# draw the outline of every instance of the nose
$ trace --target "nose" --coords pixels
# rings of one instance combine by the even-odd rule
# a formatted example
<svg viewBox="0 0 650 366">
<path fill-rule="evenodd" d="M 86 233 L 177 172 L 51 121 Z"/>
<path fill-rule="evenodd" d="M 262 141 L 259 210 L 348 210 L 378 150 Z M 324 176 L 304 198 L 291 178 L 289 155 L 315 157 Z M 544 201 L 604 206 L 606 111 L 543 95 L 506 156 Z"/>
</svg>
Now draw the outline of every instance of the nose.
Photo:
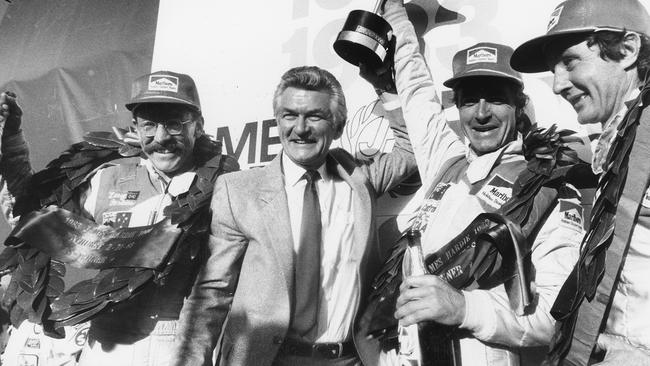
<svg viewBox="0 0 650 366">
<path fill-rule="evenodd" d="M 298 116 L 296 120 L 296 122 L 293 129 L 295 133 L 299 136 L 305 135 L 308 132 L 309 128 L 307 124 L 307 119 L 303 116 Z"/>
<path fill-rule="evenodd" d="M 171 138 L 171 136 L 168 132 L 164 124 L 160 123 L 159 123 L 156 128 L 156 132 L 154 136 L 154 137 L 156 141 L 161 142 Z"/>
<path fill-rule="evenodd" d="M 484 99 L 480 99 L 477 106 L 476 115 L 476 119 L 480 121 L 484 121 L 488 120 L 491 116 L 491 107 L 489 102 L 488 102 Z"/>
<path fill-rule="evenodd" d="M 554 71 L 553 88 L 553 92 L 558 95 L 560 95 L 567 91 L 571 87 L 571 83 L 568 77 L 568 72 L 562 68 L 558 66 L 556 66 L 553 71 Z"/>
</svg>

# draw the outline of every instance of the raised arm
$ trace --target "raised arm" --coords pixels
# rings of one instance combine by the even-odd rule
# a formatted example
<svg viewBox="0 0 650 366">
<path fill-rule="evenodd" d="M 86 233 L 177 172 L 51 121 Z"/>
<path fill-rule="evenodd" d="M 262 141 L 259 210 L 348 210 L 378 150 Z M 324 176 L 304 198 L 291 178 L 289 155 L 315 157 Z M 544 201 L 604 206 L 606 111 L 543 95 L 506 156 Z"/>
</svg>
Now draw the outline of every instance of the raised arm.
<svg viewBox="0 0 650 366">
<path fill-rule="evenodd" d="M 0 96 L 0 131 L 1 135 L 0 146 L 0 205 L 3 214 L 8 223 L 13 226 L 17 221 L 21 209 L 15 205 L 30 196 L 29 187 L 29 182 L 33 174 L 32 168 L 29 159 L 29 150 L 21 129 L 22 110 L 16 101 L 16 95 L 10 92 L 2 92 Z"/>
<path fill-rule="evenodd" d="M 396 87 L 399 97 L 404 117 L 422 181 L 425 186 L 436 177 L 449 159 L 465 154 L 465 146 L 461 138 L 449 127 L 431 74 L 422 55 L 415 31 L 407 16 L 402 0 L 387 0 L 383 17 L 392 25 L 396 40 L 394 62 Z"/>
</svg>

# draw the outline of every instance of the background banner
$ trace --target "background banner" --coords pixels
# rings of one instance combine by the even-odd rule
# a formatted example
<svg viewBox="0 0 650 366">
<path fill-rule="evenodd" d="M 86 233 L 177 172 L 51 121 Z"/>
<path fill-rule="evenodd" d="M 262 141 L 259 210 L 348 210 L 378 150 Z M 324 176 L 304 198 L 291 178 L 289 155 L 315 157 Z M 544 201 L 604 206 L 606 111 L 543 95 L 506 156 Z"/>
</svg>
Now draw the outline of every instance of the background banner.
<svg viewBox="0 0 650 366">
<path fill-rule="evenodd" d="M 131 80 L 150 71 L 166 69 L 191 74 L 198 86 L 206 123 L 205 130 L 223 142 L 224 153 L 236 156 L 244 169 L 267 164 L 280 150 L 280 143 L 272 113 L 272 95 L 282 73 L 291 67 L 306 64 L 316 65 L 330 70 L 342 83 L 348 102 L 349 120 L 342 139 L 334 143 L 361 157 L 369 157 L 392 148 L 392 137 L 372 87 L 358 76 L 358 69 L 342 60 L 334 53 L 332 45 L 349 12 L 356 9 L 372 10 L 375 0 L 254 0 L 231 2 L 196 0 L 59 0 L 55 1 L 14 0 L 0 3 L 0 89 L 15 91 L 25 112 L 23 127 L 30 146 L 33 166 L 37 171 L 85 133 L 92 130 L 109 130 L 111 126 L 129 126 L 130 115 L 123 106 L 129 97 Z M 424 42 L 423 51 L 443 98 L 449 121 L 457 120 L 457 112 L 450 102 L 450 92 L 441 83 L 452 75 L 451 61 L 455 52 L 480 41 L 500 42 L 515 47 L 526 40 L 544 33 L 549 15 L 559 1 L 517 0 L 412 0 L 410 7 L 416 29 Z M 524 75 L 527 93 L 531 96 L 536 121 L 544 127 L 554 123 L 589 134 L 597 129 L 576 126 L 573 108 L 551 92 L 551 73 Z M 380 221 L 413 210 L 407 205 L 409 196 L 418 186 L 411 181 L 394 191 L 380 203 Z M 4 238 L 9 230 L 2 221 L 0 232 Z M 397 226 L 404 227 L 404 219 Z"/>
</svg>

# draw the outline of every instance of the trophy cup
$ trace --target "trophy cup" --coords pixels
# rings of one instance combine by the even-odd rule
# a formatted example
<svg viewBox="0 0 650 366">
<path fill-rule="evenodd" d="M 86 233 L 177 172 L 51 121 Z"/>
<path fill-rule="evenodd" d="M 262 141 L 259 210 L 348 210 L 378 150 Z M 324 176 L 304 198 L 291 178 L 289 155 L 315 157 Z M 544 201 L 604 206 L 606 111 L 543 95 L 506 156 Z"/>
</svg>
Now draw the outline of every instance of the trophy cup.
<svg viewBox="0 0 650 366">
<path fill-rule="evenodd" d="M 384 6 L 385 0 L 378 0 L 376 4 L 373 12 L 361 10 L 354 10 L 350 12 L 341 31 L 333 45 L 335 52 L 346 61 L 357 66 L 363 64 L 373 68 L 379 68 L 388 54 L 389 44 L 393 33 L 392 28 L 389 23 L 377 14 Z"/>
</svg>

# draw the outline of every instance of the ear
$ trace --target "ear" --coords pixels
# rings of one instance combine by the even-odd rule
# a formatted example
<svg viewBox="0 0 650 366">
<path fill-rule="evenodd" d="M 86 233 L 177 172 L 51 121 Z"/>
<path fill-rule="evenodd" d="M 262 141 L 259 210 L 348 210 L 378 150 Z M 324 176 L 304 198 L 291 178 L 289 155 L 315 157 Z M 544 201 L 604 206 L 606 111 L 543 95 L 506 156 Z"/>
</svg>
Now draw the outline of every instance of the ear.
<svg viewBox="0 0 650 366">
<path fill-rule="evenodd" d="M 202 115 L 198 117 L 198 118 L 195 125 L 195 138 L 199 138 L 201 136 L 205 134 L 204 127 L 204 119 Z"/>
<path fill-rule="evenodd" d="M 624 37 L 621 47 L 621 51 L 623 55 L 623 57 L 620 62 L 621 64 L 626 70 L 636 65 L 638 58 L 641 46 L 641 41 L 640 37 L 637 33 L 633 32 L 628 32 Z"/>
<path fill-rule="evenodd" d="M 346 123 L 344 121 L 343 123 L 337 124 L 336 131 L 335 135 L 334 140 L 338 139 L 342 136 L 344 128 Z"/>
</svg>

